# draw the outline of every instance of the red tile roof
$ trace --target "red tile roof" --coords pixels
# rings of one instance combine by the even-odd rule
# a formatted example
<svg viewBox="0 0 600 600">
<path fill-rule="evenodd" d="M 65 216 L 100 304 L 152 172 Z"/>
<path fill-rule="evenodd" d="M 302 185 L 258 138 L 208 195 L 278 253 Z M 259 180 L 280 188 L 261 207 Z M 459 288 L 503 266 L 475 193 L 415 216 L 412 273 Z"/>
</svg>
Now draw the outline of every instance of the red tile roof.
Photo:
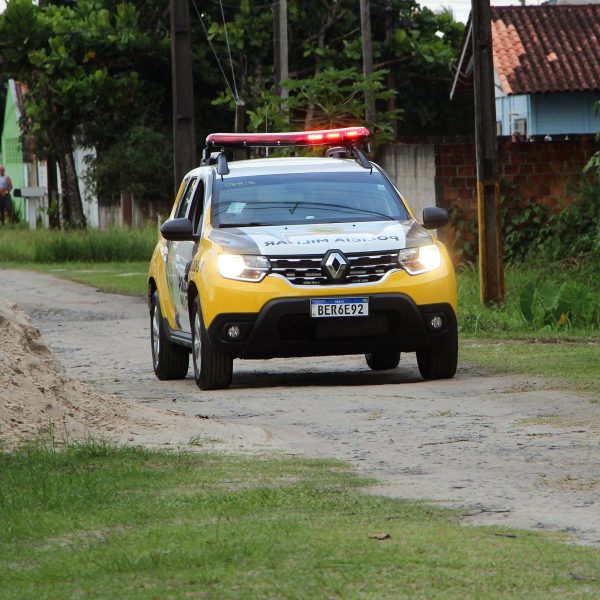
<svg viewBox="0 0 600 600">
<path fill-rule="evenodd" d="M 508 95 L 519 94 L 588 91 L 600 91 L 600 4 L 579 5 L 553 5 L 522 7 L 491 7 L 494 67 L 499 76 L 503 91 Z"/>
</svg>

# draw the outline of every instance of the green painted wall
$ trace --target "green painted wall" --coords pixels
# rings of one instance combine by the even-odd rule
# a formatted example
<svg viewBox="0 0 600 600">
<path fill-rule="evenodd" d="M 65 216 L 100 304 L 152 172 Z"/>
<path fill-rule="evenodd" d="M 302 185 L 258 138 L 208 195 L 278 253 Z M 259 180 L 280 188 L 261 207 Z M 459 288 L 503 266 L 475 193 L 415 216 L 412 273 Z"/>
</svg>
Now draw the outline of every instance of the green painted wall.
<svg viewBox="0 0 600 600">
<path fill-rule="evenodd" d="M 21 149 L 20 136 L 20 131 L 15 103 L 10 87 L 7 91 L 4 119 L 4 125 L 1 138 L 2 159 L 2 163 L 5 167 L 6 173 L 10 177 L 13 184 L 13 188 L 20 188 L 24 186 L 25 170 Z M 13 202 L 16 213 L 22 210 L 22 200 L 19 198 L 15 198 L 13 193 Z"/>
</svg>

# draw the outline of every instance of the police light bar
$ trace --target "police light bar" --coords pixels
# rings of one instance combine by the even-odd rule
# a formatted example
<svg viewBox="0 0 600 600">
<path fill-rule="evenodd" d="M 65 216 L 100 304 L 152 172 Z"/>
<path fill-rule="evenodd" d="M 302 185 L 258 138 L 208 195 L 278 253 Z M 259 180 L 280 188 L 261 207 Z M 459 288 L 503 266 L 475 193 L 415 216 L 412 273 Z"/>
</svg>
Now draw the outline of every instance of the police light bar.
<svg viewBox="0 0 600 600">
<path fill-rule="evenodd" d="M 365 139 L 371 134 L 366 127 L 354 127 L 346 128 L 299 132 L 265 133 L 215 133 L 207 136 L 206 143 L 208 147 L 257 147 L 282 146 L 329 145 L 347 144 Z"/>
</svg>

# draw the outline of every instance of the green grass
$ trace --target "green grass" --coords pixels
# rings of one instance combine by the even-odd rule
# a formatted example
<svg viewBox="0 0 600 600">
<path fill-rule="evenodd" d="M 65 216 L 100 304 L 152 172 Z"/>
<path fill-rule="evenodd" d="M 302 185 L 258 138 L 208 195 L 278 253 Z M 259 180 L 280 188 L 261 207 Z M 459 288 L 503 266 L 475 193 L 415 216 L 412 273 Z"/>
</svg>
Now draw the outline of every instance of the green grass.
<svg viewBox="0 0 600 600">
<path fill-rule="evenodd" d="M 563 544 L 555 538 L 537 533 L 493 527 L 460 527 L 457 514 L 423 504 L 363 494 L 366 483 L 339 462 L 276 458 L 263 459 L 191 453 L 171 453 L 116 447 L 92 440 L 62 448 L 34 444 L 0 457 L 0 577 L 3 599 L 74 598 L 388 598 L 537 598 L 598 597 L 600 593 L 600 550 Z M 368 537 L 373 532 L 386 532 L 390 538 L 381 541 Z"/>
<path fill-rule="evenodd" d="M 154 226 L 143 228 L 76 231 L 30 230 L 21 226 L 0 227 L 0 263 L 54 263 L 77 262 L 125 262 L 150 260 L 158 235 Z"/>
<path fill-rule="evenodd" d="M 462 338 L 460 342 L 460 361 L 479 365 L 498 373 L 517 373 L 554 379 L 556 387 L 592 393 L 596 401 L 600 400 L 598 393 L 600 386 L 600 337 L 577 341 L 567 340 L 521 340 L 517 341 L 505 340 L 479 340 L 472 338 Z"/>
</svg>

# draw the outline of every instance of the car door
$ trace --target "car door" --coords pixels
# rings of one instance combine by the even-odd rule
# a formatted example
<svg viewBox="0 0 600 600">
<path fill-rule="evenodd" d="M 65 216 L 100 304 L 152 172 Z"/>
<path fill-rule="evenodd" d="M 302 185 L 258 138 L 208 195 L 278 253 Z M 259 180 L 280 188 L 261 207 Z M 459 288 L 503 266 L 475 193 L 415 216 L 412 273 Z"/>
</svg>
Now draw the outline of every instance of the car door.
<svg viewBox="0 0 600 600">
<path fill-rule="evenodd" d="M 168 286 L 178 330 L 191 335 L 187 297 L 188 277 L 190 265 L 196 250 L 197 243 L 193 241 L 169 241 L 167 250 L 166 273 Z M 194 231 L 197 232 L 204 202 L 205 182 L 202 176 L 195 176 L 190 178 L 176 210 L 174 218 L 189 218 L 194 225 Z"/>
</svg>

